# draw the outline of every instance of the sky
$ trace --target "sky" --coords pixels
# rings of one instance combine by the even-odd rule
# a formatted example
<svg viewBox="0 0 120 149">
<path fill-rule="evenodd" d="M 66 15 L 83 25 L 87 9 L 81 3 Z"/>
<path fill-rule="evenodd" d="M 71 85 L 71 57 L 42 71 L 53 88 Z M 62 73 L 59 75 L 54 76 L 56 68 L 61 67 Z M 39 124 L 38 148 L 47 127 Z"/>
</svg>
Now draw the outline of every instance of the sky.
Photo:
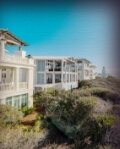
<svg viewBox="0 0 120 149">
<path fill-rule="evenodd" d="M 60 4 L 52 5 L 44 4 L 36 2 L 25 3 L 24 1 L 11 3 L 9 1 L 1 5 L 1 15 L 0 28 L 8 29 L 11 32 L 17 36 L 21 39 L 30 45 L 27 47 L 23 47 L 23 50 L 27 51 L 27 54 L 34 56 L 72 56 L 78 58 L 85 58 L 92 62 L 97 68 L 97 72 L 102 73 L 102 67 L 105 66 L 107 73 L 112 74 L 110 75 L 115 75 L 118 70 L 113 61 L 114 61 L 115 57 L 113 57 L 114 51 L 114 42 L 113 38 L 114 30 L 114 14 L 112 10 L 108 7 L 101 5 L 94 6 L 92 5 L 83 5 L 79 3 L 71 5 L 58 5 Z M 17 48 L 15 47 L 7 47 L 12 55 Z"/>
</svg>

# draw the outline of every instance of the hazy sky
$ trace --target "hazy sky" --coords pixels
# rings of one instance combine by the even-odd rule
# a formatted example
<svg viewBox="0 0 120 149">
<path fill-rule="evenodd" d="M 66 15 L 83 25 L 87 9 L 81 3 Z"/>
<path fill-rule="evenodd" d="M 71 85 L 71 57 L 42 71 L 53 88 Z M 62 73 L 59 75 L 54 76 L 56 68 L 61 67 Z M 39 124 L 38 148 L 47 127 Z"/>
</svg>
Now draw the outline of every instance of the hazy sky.
<svg viewBox="0 0 120 149">
<path fill-rule="evenodd" d="M 29 46 L 22 48 L 27 51 L 27 54 L 44 56 L 71 56 L 89 59 L 93 64 L 97 66 L 97 71 L 100 72 L 102 71 L 102 67 L 105 66 L 108 73 L 114 74 L 117 69 L 114 65 L 112 61 L 113 61 L 113 56 L 112 58 L 114 48 L 113 43 L 113 37 L 114 21 L 114 17 L 113 13 L 109 7 L 101 6 L 93 6 L 76 4 L 72 5 L 50 5 L 38 3 L 11 3 L 9 2 L 2 5 L 1 12 L 1 17 L 0 28 L 7 29 L 20 38 L 29 44 Z M 16 47 L 11 49 L 8 47 L 12 53 L 15 51 Z"/>
</svg>

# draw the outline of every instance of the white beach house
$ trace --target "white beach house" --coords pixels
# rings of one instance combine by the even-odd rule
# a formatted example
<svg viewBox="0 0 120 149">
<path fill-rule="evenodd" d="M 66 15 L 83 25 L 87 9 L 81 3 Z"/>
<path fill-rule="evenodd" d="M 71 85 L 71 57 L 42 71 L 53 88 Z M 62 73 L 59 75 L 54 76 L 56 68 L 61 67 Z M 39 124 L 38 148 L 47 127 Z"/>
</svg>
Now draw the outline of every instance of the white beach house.
<svg viewBox="0 0 120 149">
<path fill-rule="evenodd" d="M 97 75 L 96 70 L 96 66 L 91 64 L 90 64 L 89 68 L 90 66 L 89 76 L 90 74 L 90 79 L 95 79 Z"/>
<path fill-rule="evenodd" d="M 91 62 L 86 59 L 75 59 L 75 60 L 78 64 L 78 80 L 82 81 L 80 80 L 86 80 L 95 79 L 96 75 L 96 69 L 95 71 L 96 67 L 97 66 L 92 65 Z"/>
<path fill-rule="evenodd" d="M 54 56 L 56 57 L 50 56 L 34 56 L 35 64 L 36 65 L 34 73 L 34 85 L 35 91 L 42 90 L 51 87 L 53 87 L 61 89 L 69 90 L 73 88 L 77 88 L 78 86 L 78 74 L 77 63 L 74 61 L 66 57 L 60 57 Z"/>
<path fill-rule="evenodd" d="M 29 59 L 24 56 L 26 56 L 26 52 L 22 50 L 22 46 L 27 46 L 27 43 L 26 43 L 13 34 L 7 30 L 0 29 L 0 103 L 3 104 L 9 104 L 18 108 L 23 108 L 21 107 L 26 106 L 30 107 L 33 106 L 33 77 L 34 61 L 33 59 Z M 9 46 L 16 46 L 16 49 L 18 46 L 18 49 L 13 56 L 8 54 L 9 50 L 5 48 L 9 48 Z"/>
</svg>

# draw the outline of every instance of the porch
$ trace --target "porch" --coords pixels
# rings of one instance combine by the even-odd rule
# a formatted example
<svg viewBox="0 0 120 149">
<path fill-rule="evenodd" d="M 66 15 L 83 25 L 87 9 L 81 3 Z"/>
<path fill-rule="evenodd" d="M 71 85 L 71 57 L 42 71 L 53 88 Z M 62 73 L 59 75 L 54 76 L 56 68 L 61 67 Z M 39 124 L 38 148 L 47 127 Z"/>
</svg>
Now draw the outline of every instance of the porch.
<svg viewBox="0 0 120 149">
<path fill-rule="evenodd" d="M 22 68 L 10 67 L 5 66 L 7 67 L 5 67 L 1 66 L 0 69 L 0 93 L 4 92 L 8 91 L 6 92 L 12 91 L 16 91 L 26 89 L 30 88 L 29 87 L 29 69 Z"/>
<path fill-rule="evenodd" d="M 8 83 L 1 83 L 0 86 L 0 92 L 9 91 L 15 91 L 16 89 L 15 82 L 12 82 Z M 22 89 L 27 89 L 28 87 L 28 83 L 26 82 L 22 82 L 20 84 L 19 82 L 19 87 L 20 91 Z"/>
</svg>

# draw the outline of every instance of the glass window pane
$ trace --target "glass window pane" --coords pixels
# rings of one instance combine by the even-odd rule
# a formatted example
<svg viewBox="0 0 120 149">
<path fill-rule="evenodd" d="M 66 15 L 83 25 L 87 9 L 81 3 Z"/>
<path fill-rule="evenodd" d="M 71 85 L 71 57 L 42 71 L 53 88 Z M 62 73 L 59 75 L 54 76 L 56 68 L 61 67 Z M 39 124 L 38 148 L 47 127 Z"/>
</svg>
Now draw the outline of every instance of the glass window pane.
<svg viewBox="0 0 120 149">
<path fill-rule="evenodd" d="M 44 84 L 44 74 L 38 74 L 37 79 L 37 84 Z"/>
<path fill-rule="evenodd" d="M 6 104 L 11 105 L 12 105 L 12 97 L 8 97 L 6 100 Z"/>
<path fill-rule="evenodd" d="M 21 108 L 25 106 L 28 106 L 28 94 L 23 94 L 25 95 L 21 95 Z"/>
<path fill-rule="evenodd" d="M 38 70 L 39 71 L 44 71 L 45 69 L 45 61 L 38 61 L 38 66 L 37 64 Z"/>
<path fill-rule="evenodd" d="M 16 108 L 20 108 L 20 96 L 15 96 L 14 99 L 14 105 Z"/>
</svg>

